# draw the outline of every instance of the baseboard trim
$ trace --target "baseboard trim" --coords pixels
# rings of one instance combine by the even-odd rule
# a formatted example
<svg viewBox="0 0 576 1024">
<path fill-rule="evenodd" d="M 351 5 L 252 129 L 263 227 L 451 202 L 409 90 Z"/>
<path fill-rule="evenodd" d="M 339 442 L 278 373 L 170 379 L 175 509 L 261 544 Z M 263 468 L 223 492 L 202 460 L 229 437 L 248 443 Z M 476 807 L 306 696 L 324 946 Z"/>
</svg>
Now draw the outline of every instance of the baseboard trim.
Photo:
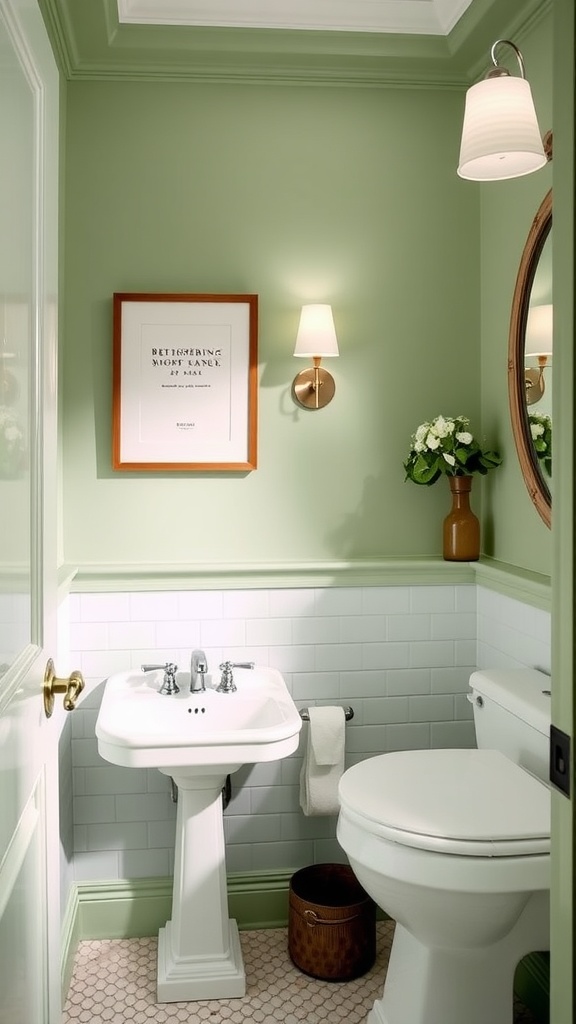
<svg viewBox="0 0 576 1024">
<path fill-rule="evenodd" d="M 79 936 L 83 939 L 144 937 L 155 935 L 170 917 L 172 902 L 172 877 L 80 883 L 76 884 L 78 907 L 77 913 Z M 286 926 L 288 919 L 288 903 L 289 885 L 292 871 L 233 874 L 228 875 L 228 893 L 230 916 L 236 918 L 240 930 Z"/>
<path fill-rule="evenodd" d="M 72 975 L 74 960 L 81 936 L 80 931 L 79 902 L 78 886 L 72 885 L 70 889 L 61 927 L 61 982 L 62 1002 L 64 1003 L 70 983 Z"/>
<path fill-rule="evenodd" d="M 172 877 L 159 877 L 128 880 L 76 883 L 71 886 L 61 931 L 61 981 L 63 1002 L 66 998 L 72 974 L 74 959 L 80 941 L 90 939 L 130 938 L 154 936 L 172 915 Z M 241 873 L 228 875 L 228 896 L 230 916 L 236 920 L 241 930 L 278 927 L 285 927 L 288 922 L 289 890 L 292 869 L 282 872 Z"/>
</svg>

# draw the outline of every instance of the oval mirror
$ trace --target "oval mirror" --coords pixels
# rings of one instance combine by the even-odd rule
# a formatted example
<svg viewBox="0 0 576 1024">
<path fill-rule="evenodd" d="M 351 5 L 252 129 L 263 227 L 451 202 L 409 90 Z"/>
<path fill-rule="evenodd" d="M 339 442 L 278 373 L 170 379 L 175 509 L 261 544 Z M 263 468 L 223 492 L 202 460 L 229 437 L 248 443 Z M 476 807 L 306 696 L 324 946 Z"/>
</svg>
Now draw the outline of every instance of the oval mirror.
<svg viewBox="0 0 576 1024">
<path fill-rule="evenodd" d="M 552 262 L 551 257 L 552 189 L 542 202 L 533 221 L 522 255 L 513 298 L 508 349 L 508 386 L 510 411 L 514 438 L 524 481 L 534 505 L 547 526 L 551 526 L 552 442 L 551 396 L 552 392 Z"/>
</svg>

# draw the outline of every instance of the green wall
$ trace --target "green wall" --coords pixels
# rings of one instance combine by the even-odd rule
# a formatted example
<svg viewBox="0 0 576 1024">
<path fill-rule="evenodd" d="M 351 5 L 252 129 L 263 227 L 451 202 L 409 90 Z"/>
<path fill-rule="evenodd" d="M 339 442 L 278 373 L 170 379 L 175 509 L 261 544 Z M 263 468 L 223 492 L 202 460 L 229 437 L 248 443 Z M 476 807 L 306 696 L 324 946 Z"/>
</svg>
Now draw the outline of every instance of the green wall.
<svg viewBox="0 0 576 1024">
<path fill-rule="evenodd" d="M 466 412 L 480 430 L 478 189 L 455 176 L 464 97 L 459 90 L 382 89 L 75 81 L 68 84 L 67 120 L 64 371 L 64 552 L 67 563 L 264 562 L 440 554 L 441 521 L 449 506 L 448 487 L 420 488 L 405 482 L 402 465 L 412 432 L 424 418 Z M 260 356 L 259 467 L 252 474 L 136 474 L 111 470 L 111 299 L 113 291 L 258 292 L 260 299 Z M 304 363 L 292 357 L 300 306 L 307 301 L 332 302 L 342 355 L 331 363 L 338 387 L 333 404 L 316 414 L 296 408 L 290 396 L 291 380 Z"/>
<path fill-rule="evenodd" d="M 551 574 L 551 533 L 538 514 L 521 477 L 508 410 L 507 374 L 508 336 L 512 299 L 522 252 L 534 217 L 542 200 L 552 185 L 552 163 L 538 172 L 520 179 L 481 185 L 481 283 L 482 422 L 487 434 L 500 437 L 505 460 L 502 470 L 487 479 L 484 498 L 484 528 L 493 541 L 493 556 L 503 561 L 546 574 Z M 551 13 L 533 29 L 516 40 L 522 51 L 542 134 L 552 128 L 552 18 Z"/>
<path fill-rule="evenodd" d="M 411 88 L 107 80 L 67 82 L 63 383 L 63 560 L 84 567 L 196 563 L 265 564 L 440 556 L 441 523 L 450 503 L 444 481 L 429 489 L 405 483 L 402 465 L 415 426 L 438 413 L 470 415 L 475 431 L 503 451 L 504 466 L 474 487 L 473 506 L 482 515 L 484 554 L 545 575 L 550 572 L 550 535 L 531 504 L 520 475 L 509 421 L 506 364 L 510 305 L 518 263 L 532 217 L 551 180 L 551 168 L 517 181 L 480 186 L 457 178 L 456 170 L 464 97 L 460 88 Z M 114 472 L 111 467 L 112 340 L 111 303 L 113 291 L 257 292 L 260 299 L 259 390 L 259 466 L 249 474 Z M 321 300 L 333 304 L 341 355 L 331 365 L 338 388 L 333 403 L 317 414 L 298 409 L 290 396 L 291 380 L 304 363 L 291 357 L 301 304 Z M 544 132 L 551 120 L 551 14 L 535 19 L 520 40 Z"/>
</svg>

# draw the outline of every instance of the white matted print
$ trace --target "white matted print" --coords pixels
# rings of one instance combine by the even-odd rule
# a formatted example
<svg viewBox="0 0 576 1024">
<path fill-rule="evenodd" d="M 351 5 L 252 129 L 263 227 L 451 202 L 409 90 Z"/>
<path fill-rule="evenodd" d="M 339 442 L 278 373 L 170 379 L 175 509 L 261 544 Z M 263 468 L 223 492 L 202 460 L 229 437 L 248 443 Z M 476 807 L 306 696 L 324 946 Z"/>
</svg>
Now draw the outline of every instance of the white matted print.
<svg viewBox="0 0 576 1024">
<path fill-rule="evenodd" d="M 257 361 L 258 295 L 115 293 L 114 306 L 113 468 L 133 470 L 250 470 L 256 468 L 257 446 Z"/>
</svg>

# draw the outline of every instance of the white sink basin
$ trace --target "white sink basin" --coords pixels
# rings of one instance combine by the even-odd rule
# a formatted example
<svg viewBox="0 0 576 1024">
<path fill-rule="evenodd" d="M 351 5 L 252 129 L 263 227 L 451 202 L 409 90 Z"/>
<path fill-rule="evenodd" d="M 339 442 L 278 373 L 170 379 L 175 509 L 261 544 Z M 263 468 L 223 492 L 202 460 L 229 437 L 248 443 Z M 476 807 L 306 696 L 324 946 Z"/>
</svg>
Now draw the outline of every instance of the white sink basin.
<svg viewBox="0 0 576 1024">
<path fill-rule="evenodd" d="M 277 760 L 292 753 L 296 749 L 302 721 L 280 673 L 274 669 L 257 666 L 253 669 L 234 668 L 234 677 L 237 689 L 234 693 L 218 693 L 215 688 L 219 680 L 217 676 L 204 692 L 189 693 L 190 674 L 178 671 L 176 679 L 181 692 L 174 695 L 159 694 L 163 678 L 163 670 L 144 672 L 133 671 L 114 675 L 107 681 L 96 728 L 99 752 L 107 761 L 124 766 L 165 768 L 223 766 L 238 767 L 243 764 Z"/>
<path fill-rule="evenodd" d="M 157 999 L 163 1002 L 242 997 L 247 986 L 236 920 L 228 918 L 226 866 L 221 794 L 226 777 L 244 764 L 278 760 L 296 751 L 302 721 L 279 671 L 259 666 L 233 669 L 236 692 L 217 693 L 219 677 L 209 678 L 205 692 L 189 693 L 190 673 L 177 672 L 178 694 L 160 694 L 165 671 L 131 671 L 108 678 L 96 726 L 99 754 L 117 765 L 154 768 L 172 777 L 178 788 L 172 916 L 159 933 Z"/>
</svg>

